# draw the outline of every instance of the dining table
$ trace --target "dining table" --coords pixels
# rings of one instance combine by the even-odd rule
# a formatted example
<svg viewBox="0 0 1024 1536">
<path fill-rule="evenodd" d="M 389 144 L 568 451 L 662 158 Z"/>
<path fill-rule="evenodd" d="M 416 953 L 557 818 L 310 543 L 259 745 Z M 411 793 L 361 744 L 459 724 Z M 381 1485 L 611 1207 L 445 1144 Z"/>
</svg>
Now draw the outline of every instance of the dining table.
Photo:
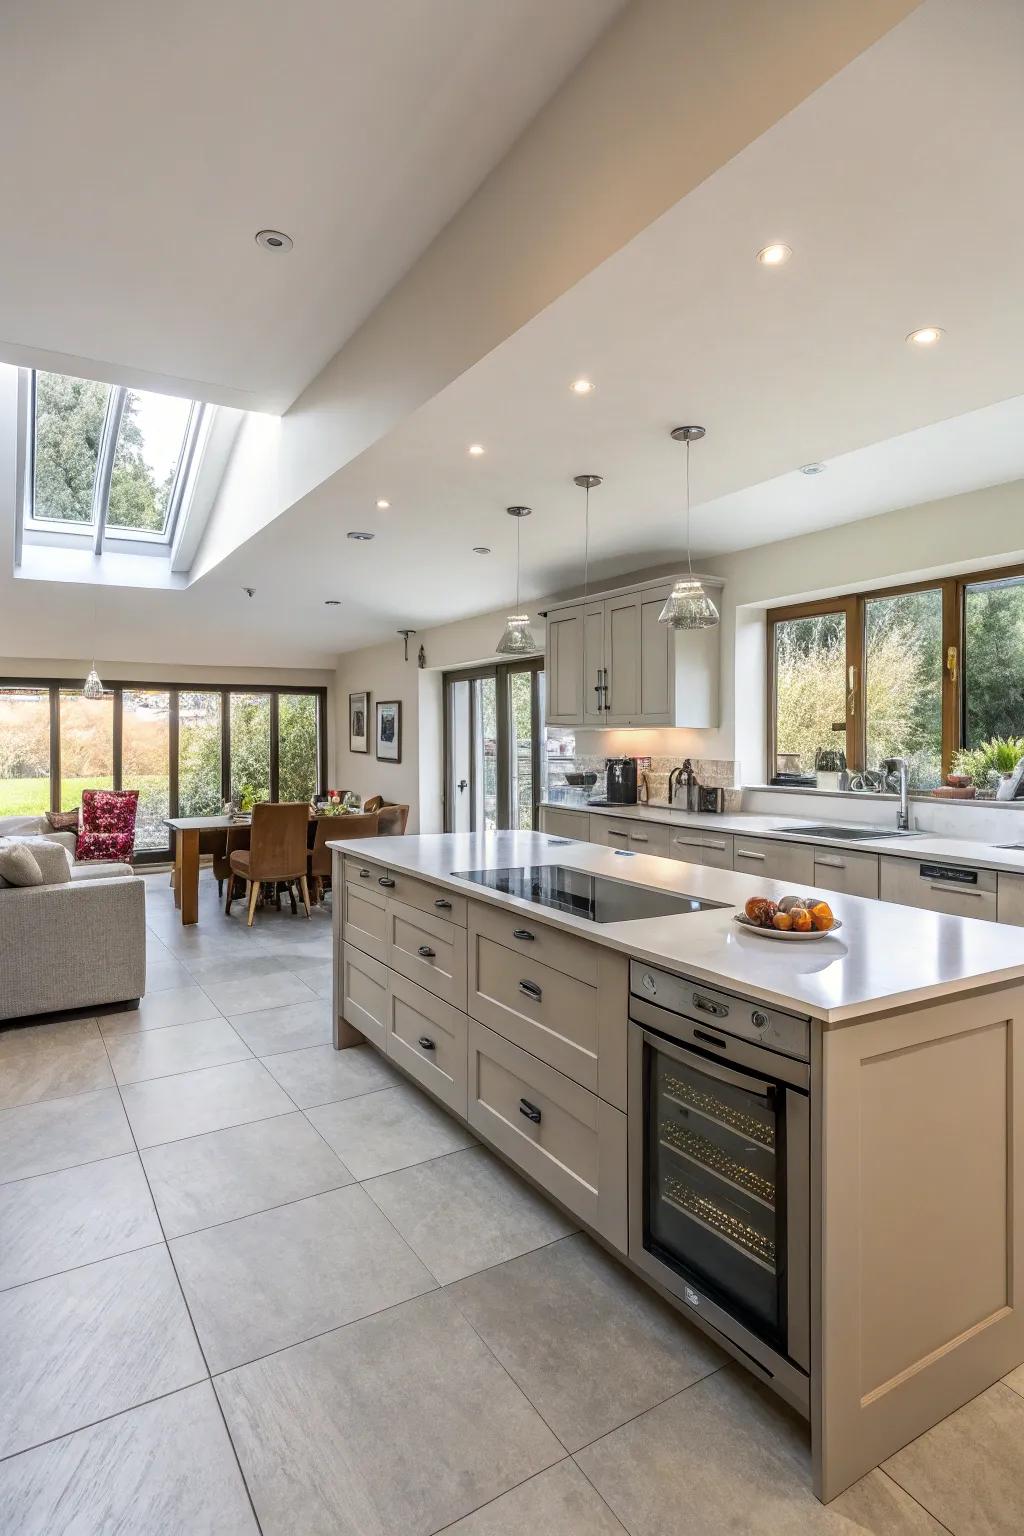
<svg viewBox="0 0 1024 1536">
<path fill-rule="evenodd" d="M 249 824 L 251 818 L 221 813 L 216 815 L 166 818 L 164 823 L 174 834 L 174 857 L 173 884 L 175 908 L 180 910 L 182 926 L 194 925 L 198 922 L 199 902 L 200 835 L 204 831 L 228 830 L 233 827 Z"/>
</svg>

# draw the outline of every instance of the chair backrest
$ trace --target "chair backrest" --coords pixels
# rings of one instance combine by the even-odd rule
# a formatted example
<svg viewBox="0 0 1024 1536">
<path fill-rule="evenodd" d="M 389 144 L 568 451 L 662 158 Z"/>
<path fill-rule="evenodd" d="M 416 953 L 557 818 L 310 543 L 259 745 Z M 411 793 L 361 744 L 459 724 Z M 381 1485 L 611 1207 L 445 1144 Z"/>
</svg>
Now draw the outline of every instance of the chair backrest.
<svg viewBox="0 0 1024 1536">
<path fill-rule="evenodd" d="M 366 799 L 363 804 L 363 813 L 372 813 L 379 810 L 384 804 L 383 798 L 379 795 L 375 795 Z"/>
<path fill-rule="evenodd" d="M 386 803 L 377 813 L 377 833 L 381 836 L 404 835 L 408 820 L 410 807 L 406 804 Z"/>
<path fill-rule="evenodd" d="M 281 803 L 262 802 L 253 807 L 250 841 L 249 875 L 252 880 L 296 879 L 307 873 L 307 833 L 309 810 L 307 802 Z"/>
</svg>

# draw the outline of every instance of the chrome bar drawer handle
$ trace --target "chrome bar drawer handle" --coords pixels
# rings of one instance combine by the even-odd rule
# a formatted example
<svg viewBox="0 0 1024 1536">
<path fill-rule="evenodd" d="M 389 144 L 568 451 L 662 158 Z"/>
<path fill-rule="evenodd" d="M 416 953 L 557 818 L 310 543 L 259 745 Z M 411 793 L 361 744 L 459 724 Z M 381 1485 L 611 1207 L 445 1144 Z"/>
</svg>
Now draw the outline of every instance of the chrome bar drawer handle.
<svg viewBox="0 0 1024 1536">
<path fill-rule="evenodd" d="M 765 854 L 748 850 L 736 849 L 736 857 L 739 858 L 753 860 L 761 862 L 765 862 L 766 858 Z"/>
<path fill-rule="evenodd" d="M 630 840 L 645 843 L 649 842 L 649 838 L 647 835 L 630 833 L 629 836 Z"/>
<path fill-rule="evenodd" d="M 534 1001 L 540 1002 L 542 998 L 542 990 L 540 986 L 530 981 L 524 980 L 519 982 L 518 989 L 520 993 Z"/>
<path fill-rule="evenodd" d="M 420 945 L 417 951 L 418 955 L 425 959 L 432 959 L 436 957 L 435 951 L 430 947 L 426 945 Z"/>
<path fill-rule="evenodd" d="M 539 1107 L 535 1106 L 524 1098 L 521 1098 L 519 1104 L 520 1113 L 534 1124 L 540 1124 L 542 1117 L 542 1113 Z"/>
<path fill-rule="evenodd" d="M 523 928 L 520 928 L 513 931 L 513 936 L 516 940 L 523 941 L 533 941 L 535 936 L 532 932 Z"/>
<path fill-rule="evenodd" d="M 395 881 L 393 878 L 385 877 L 379 877 L 378 883 L 381 887 L 390 889 L 395 887 Z"/>
<path fill-rule="evenodd" d="M 720 841 L 714 841 L 708 840 L 703 843 L 703 846 L 709 849 L 720 851 L 724 851 L 726 846 L 724 842 Z"/>
<path fill-rule="evenodd" d="M 435 908 L 445 910 L 450 910 L 452 906 L 452 902 L 450 900 L 442 898 L 434 899 L 434 904 Z"/>
<path fill-rule="evenodd" d="M 838 858 L 824 857 L 816 857 L 815 862 L 819 866 L 832 868 L 845 869 L 846 865 L 844 861 Z"/>
<path fill-rule="evenodd" d="M 431 1051 L 436 1048 L 435 1043 L 430 1037 L 424 1035 L 419 1037 L 418 1042 L 419 1046 L 424 1050 Z"/>
<path fill-rule="evenodd" d="M 966 887 L 956 882 L 942 883 L 933 882 L 929 886 L 929 890 L 943 894 L 948 894 L 952 893 L 959 896 L 966 896 L 978 898 L 984 897 L 988 892 L 974 888 Z"/>
</svg>

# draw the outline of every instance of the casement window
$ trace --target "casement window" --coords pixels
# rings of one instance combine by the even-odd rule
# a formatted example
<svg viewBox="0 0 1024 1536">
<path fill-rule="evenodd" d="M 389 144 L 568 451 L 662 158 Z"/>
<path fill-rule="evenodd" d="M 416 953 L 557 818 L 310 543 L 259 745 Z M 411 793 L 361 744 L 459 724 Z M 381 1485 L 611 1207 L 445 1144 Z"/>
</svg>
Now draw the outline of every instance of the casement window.
<svg viewBox="0 0 1024 1536">
<path fill-rule="evenodd" d="M 447 831 L 532 830 L 538 825 L 538 807 L 544 792 L 544 682 L 543 659 L 533 659 L 445 673 L 445 826 Z"/>
<path fill-rule="evenodd" d="M 820 754 L 843 754 L 850 771 L 875 770 L 886 757 L 907 757 L 913 789 L 925 791 L 942 784 L 960 747 L 976 747 L 995 737 L 1024 737 L 1024 570 L 1014 569 L 968 575 L 770 610 L 767 615 L 768 763 L 770 781 L 792 774 L 813 775 Z"/>
</svg>

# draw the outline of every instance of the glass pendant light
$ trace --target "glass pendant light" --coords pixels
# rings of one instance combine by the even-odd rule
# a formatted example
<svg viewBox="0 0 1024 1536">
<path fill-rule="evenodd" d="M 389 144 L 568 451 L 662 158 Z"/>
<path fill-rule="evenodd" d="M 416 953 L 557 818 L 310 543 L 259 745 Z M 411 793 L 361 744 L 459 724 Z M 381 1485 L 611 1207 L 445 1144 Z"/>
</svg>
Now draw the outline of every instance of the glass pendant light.
<svg viewBox="0 0 1024 1536">
<path fill-rule="evenodd" d="M 507 618 L 505 630 L 496 647 L 496 654 L 518 657 L 535 654 L 538 648 L 529 627 L 529 616 L 517 612 Z M 516 519 L 516 610 L 520 605 L 519 595 L 520 583 L 520 524 L 522 519 L 531 515 L 532 508 L 524 506 L 511 506 L 506 509 L 508 515 Z"/>
<path fill-rule="evenodd" d="M 95 700 L 103 698 L 104 694 L 104 688 L 95 666 L 95 651 L 97 620 L 97 607 L 95 589 L 93 589 L 93 628 L 94 652 L 93 661 L 83 687 L 83 694 L 86 699 Z"/>
<path fill-rule="evenodd" d="M 574 477 L 574 484 L 579 487 L 585 489 L 586 495 L 585 520 L 584 579 L 584 590 L 583 597 L 585 603 L 589 595 L 589 498 L 590 490 L 599 486 L 603 483 L 603 477 L 595 474 L 581 474 Z"/>
<path fill-rule="evenodd" d="M 690 476 L 689 471 L 690 443 L 705 437 L 705 427 L 690 425 L 674 428 L 671 433 L 672 439 L 685 443 L 685 478 L 684 482 L 688 578 L 677 581 L 659 616 L 659 621 L 677 630 L 693 630 L 710 628 L 720 623 L 718 610 L 698 579 L 693 577 L 690 536 Z"/>
</svg>

